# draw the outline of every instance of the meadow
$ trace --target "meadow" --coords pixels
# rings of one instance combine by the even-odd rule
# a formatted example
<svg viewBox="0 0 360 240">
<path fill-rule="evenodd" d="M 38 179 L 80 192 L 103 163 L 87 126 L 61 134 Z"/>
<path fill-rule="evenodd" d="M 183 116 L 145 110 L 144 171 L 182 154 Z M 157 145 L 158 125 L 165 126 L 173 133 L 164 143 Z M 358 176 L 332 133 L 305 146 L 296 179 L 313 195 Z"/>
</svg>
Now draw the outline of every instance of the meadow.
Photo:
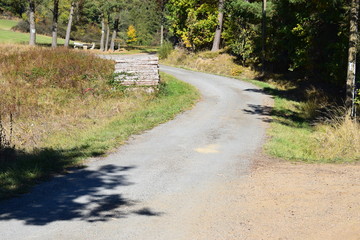
<svg viewBox="0 0 360 240">
<path fill-rule="evenodd" d="M 12 31 L 11 28 L 15 26 L 18 22 L 15 20 L 0 19 L 0 43 L 12 44 L 16 43 L 21 44 L 27 44 L 29 40 L 29 34 L 20 32 Z M 37 43 L 41 45 L 50 45 L 52 40 L 52 38 L 48 36 L 42 35 L 37 34 L 36 39 Z M 65 41 L 64 39 L 58 38 L 58 44 L 62 45 L 66 42 Z"/>
</svg>

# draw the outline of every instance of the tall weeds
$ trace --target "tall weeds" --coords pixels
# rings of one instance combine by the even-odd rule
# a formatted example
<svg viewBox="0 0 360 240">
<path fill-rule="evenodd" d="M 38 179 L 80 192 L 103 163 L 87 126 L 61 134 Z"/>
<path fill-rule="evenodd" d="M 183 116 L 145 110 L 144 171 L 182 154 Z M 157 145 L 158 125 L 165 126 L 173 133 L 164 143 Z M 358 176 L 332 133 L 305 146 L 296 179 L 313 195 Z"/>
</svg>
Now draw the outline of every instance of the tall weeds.
<svg viewBox="0 0 360 240">
<path fill-rule="evenodd" d="M 349 114 L 346 114 L 345 108 L 340 107 L 331 109 L 327 117 L 322 124 L 317 125 L 314 135 L 317 144 L 314 147 L 314 151 L 318 156 L 318 157 L 327 161 L 334 162 L 338 162 L 355 161 L 360 160 L 360 126 L 359 122 L 355 120 L 350 118 Z"/>
<path fill-rule="evenodd" d="M 118 93 L 113 93 L 108 83 L 113 73 L 113 63 L 85 53 L 72 51 L 64 48 L 53 49 L 28 47 L 16 45 L 0 45 L 0 113 L 2 130 L 1 135 L 2 145 L 6 145 L 9 140 L 19 148 L 30 148 L 39 147 L 44 136 L 50 133 L 51 129 L 60 130 L 66 126 L 76 125 L 77 119 L 90 114 L 94 108 L 97 109 L 97 102 L 99 98 L 111 98 Z M 3 121 L 10 118 L 12 121 Z"/>
</svg>

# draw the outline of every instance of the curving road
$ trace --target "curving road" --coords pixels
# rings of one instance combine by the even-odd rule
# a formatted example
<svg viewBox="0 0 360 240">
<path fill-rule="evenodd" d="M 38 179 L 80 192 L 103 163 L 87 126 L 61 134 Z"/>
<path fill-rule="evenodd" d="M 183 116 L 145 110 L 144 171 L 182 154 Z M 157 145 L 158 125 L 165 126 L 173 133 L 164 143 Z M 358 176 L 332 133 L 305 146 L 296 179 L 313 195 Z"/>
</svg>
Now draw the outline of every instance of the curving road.
<svg viewBox="0 0 360 240">
<path fill-rule="evenodd" d="M 258 113 L 269 97 L 263 94 L 251 84 L 229 78 L 163 66 L 161 70 L 197 87 L 202 94 L 202 98 L 193 109 L 181 114 L 173 120 L 144 133 L 133 137 L 115 152 L 105 158 L 90 160 L 87 168 L 75 171 L 65 176 L 60 176 L 50 181 L 35 187 L 32 193 L 0 203 L 0 225 L 1 239 L 32 239 L 36 240 L 61 239 L 93 239 L 159 240 L 220 239 L 221 232 L 236 228 L 233 220 L 221 215 L 223 208 L 227 208 L 236 203 L 226 186 L 239 181 L 246 181 L 254 155 L 260 150 L 265 134 L 266 124 Z M 222 224 L 214 224 L 214 219 L 221 219 Z"/>
</svg>

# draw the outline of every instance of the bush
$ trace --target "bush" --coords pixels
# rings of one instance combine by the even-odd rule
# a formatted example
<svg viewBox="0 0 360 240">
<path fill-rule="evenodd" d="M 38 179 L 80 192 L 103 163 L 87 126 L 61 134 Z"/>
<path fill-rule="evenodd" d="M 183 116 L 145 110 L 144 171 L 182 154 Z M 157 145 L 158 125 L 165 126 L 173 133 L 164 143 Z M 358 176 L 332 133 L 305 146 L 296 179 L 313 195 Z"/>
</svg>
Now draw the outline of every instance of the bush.
<svg viewBox="0 0 360 240">
<path fill-rule="evenodd" d="M 12 27 L 12 30 L 21 32 L 28 33 L 30 28 L 29 22 L 27 21 L 21 20 L 16 26 Z"/>
<path fill-rule="evenodd" d="M 159 54 L 159 58 L 161 59 L 165 59 L 169 56 L 173 49 L 173 46 L 171 42 L 167 41 L 166 40 L 160 48 L 158 54 Z"/>
</svg>

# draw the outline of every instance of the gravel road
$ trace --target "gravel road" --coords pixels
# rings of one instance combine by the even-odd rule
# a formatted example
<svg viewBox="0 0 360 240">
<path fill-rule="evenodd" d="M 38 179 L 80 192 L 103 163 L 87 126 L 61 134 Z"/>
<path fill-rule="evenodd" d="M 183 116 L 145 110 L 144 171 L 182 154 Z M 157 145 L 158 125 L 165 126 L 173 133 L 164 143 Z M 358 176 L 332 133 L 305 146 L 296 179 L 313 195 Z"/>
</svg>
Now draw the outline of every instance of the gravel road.
<svg viewBox="0 0 360 240">
<path fill-rule="evenodd" d="M 206 239 L 222 239 L 222 231 L 232 231 L 227 227 L 232 220 L 223 215 L 221 225 L 213 218 L 218 218 L 225 209 L 229 210 L 237 202 L 231 196 L 228 186 L 240 181 L 247 182 L 253 158 L 259 152 L 265 136 L 266 121 L 257 114 L 270 98 L 262 93 L 251 84 L 229 78 L 162 66 L 161 70 L 197 87 L 202 94 L 202 98 L 193 109 L 181 114 L 173 120 L 132 138 L 115 152 L 104 158 L 90 159 L 86 168 L 74 171 L 66 176 L 59 176 L 48 182 L 39 185 L 29 194 L 0 203 L 0 225 L 1 239 L 47 239 L 120 239 L 163 240 L 200 239 L 206 235 Z"/>
</svg>

